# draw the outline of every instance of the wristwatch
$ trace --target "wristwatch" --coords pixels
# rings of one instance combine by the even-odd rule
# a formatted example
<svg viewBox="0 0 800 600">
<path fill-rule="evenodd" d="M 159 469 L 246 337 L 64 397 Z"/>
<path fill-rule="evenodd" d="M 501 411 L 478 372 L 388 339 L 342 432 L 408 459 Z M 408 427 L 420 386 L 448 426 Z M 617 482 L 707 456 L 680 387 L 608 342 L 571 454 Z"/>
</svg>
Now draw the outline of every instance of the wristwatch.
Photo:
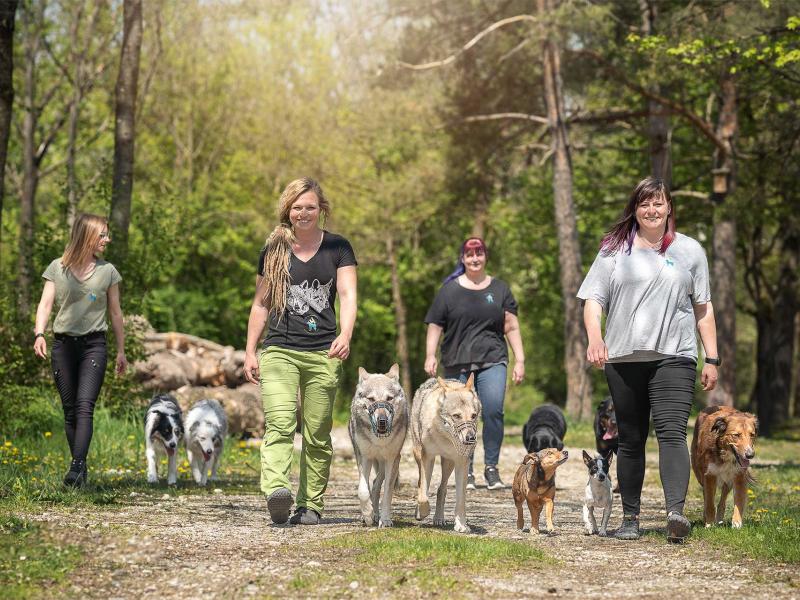
<svg viewBox="0 0 800 600">
<path fill-rule="evenodd" d="M 45 334 L 42 332 L 38 332 L 40 333 L 35 333 L 34 340 L 35 340 L 40 337 L 45 337 Z"/>
<path fill-rule="evenodd" d="M 709 357 L 705 357 L 704 360 L 705 363 L 717 366 L 721 365 L 722 361 L 720 357 L 714 358 Z"/>
</svg>

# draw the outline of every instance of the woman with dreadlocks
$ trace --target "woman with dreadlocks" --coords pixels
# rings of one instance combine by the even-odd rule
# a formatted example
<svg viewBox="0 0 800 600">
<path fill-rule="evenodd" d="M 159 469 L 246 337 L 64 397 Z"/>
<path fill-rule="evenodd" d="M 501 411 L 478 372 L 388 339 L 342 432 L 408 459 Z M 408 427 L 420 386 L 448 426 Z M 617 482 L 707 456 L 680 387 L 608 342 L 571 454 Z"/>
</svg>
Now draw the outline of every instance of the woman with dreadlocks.
<svg viewBox="0 0 800 600">
<path fill-rule="evenodd" d="M 436 351 L 443 334 L 441 354 L 445 377 L 465 381 L 474 373 L 477 393 L 482 405 L 484 460 L 484 476 L 488 490 L 493 490 L 506 488 L 497 470 L 504 433 L 504 400 L 507 377 L 508 357 L 506 337 L 514 353 L 512 379 L 516 385 L 521 382 L 525 373 L 523 348 L 517 315 L 517 303 L 507 283 L 488 275 L 486 271 L 488 251 L 482 238 L 468 238 L 462 245 L 456 268 L 445 280 L 426 315 L 427 330 L 425 370 L 431 376 L 436 376 L 438 364 Z M 466 489 L 475 489 L 472 459 L 470 461 Z"/>
<path fill-rule="evenodd" d="M 331 445 L 332 409 L 341 369 L 341 361 L 347 359 L 356 316 L 356 261 L 352 247 L 346 239 L 322 229 L 331 209 L 319 184 L 311 178 L 302 178 L 291 182 L 281 194 L 278 205 L 279 224 L 268 237 L 259 258 L 256 291 L 249 318 L 244 373 L 249 382 L 260 384 L 266 424 L 261 453 L 261 486 L 272 522 L 277 524 L 310 525 L 319 523 L 333 454 Z M 297 426 L 296 400 L 299 389 L 302 399 L 302 451 L 295 514 L 288 518 L 293 501 L 289 481 L 294 436 Z M 258 358 L 255 350 L 268 321 L 268 331 Z M 339 335 L 334 307 L 337 292 L 340 298 Z"/>
</svg>

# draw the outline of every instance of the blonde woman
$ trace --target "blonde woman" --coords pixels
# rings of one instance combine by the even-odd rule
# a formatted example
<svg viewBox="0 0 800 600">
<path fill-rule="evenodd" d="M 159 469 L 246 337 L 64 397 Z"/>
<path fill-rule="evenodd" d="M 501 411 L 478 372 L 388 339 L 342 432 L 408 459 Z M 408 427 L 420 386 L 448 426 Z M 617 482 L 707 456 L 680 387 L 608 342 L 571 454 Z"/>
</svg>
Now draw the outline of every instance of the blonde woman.
<svg viewBox="0 0 800 600">
<path fill-rule="evenodd" d="M 54 303 L 58 303 L 59 309 L 53 324 L 54 339 L 51 358 L 54 380 L 62 401 L 66 435 L 72 457 L 71 465 L 64 479 L 64 486 L 81 487 L 87 483 L 87 471 L 86 460 L 93 431 L 93 412 L 104 378 L 107 360 L 106 341 L 106 313 L 109 313 L 117 345 L 116 373 L 123 373 L 127 366 L 124 345 L 124 333 L 119 290 L 120 274 L 112 264 L 100 258 L 110 240 L 107 221 L 104 217 L 83 213 L 74 221 L 69 242 L 62 256 L 52 261 L 42 275 L 46 281 L 36 315 L 34 345 L 35 354 L 44 359 L 48 356 L 45 332 Z"/>
<path fill-rule="evenodd" d="M 246 378 L 253 383 L 260 383 L 266 426 L 261 452 L 261 490 L 265 494 L 271 519 L 275 524 L 318 525 L 324 507 L 323 496 L 327 486 L 332 456 L 331 438 L 332 412 L 342 361 L 348 358 L 356 314 L 356 259 L 350 243 L 344 238 L 323 229 L 324 220 L 330 215 L 330 206 L 317 182 L 308 177 L 292 181 L 280 196 L 278 210 L 280 223 L 269 236 L 259 258 L 256 291 L 249 318 L 244 370 Z M 296 400 L 299 389 L 302 397 L 302 452 L 295 514 L 289 519 L 292 500 L 289 478 L 296 427 Z M 258 358 L 255 350 L 268 321 L 268 331 Z M 340 299 L 339 334 L 334 307 L 337 293 Z"/>
</svg>

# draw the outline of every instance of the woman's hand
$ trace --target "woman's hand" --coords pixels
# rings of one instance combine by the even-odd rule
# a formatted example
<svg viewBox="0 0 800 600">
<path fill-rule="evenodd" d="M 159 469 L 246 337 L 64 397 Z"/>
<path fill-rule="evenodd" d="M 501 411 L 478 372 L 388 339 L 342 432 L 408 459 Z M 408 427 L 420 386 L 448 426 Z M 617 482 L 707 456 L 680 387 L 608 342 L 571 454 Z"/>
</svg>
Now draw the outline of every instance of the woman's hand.
<svg viewBox="0 0 800 600">
<path fill-rule="evenodd" d="M 43 359 L 47 359 L 47 346 L 45 338 L 43 336 L 39 336 L 35 339 L 33 348 L 36 355 L 37 356 Z"/>
<path fill-rule="evenodd" d="M 515 384 L 518 385 L 522 382 L 525 374 L 525 369 L 524 362 L 520 361 L 515 361 L 512 373 L 512 379 Z"/>
<path fill-rule="evenodd" d="M 427 356 L 424 365 L 424 369 L 426 373 L 432 377 L 436 376 L 438 365 L 437 359 L 435 355 L 430 355 L 432 356 Z"/>
<path fill-rule="evenodd" d="M 118 376 L 124 374 L 127 369 L 128 365 L 128 361 L 124 352 L 124 351 L 117 353 L 116 360 L 116 367 L 115 371 Z"/>
<path fill-rule="evenodd" d="M 703 391 L 712 391 L 716 386 L 718 375 L 717 367 L 715 365 L 705 364 L 701 373 L 701 383 Z"/>
<path fill-rule="evenodd" d="M 604 342 L 601 337 L 599 340 L 590 340 L 587 350 L 587 358 L 588 362 L 598 369 L 602 369 L 608 360 L 608 351 Z"/>
<path fill-rule="evenodd" d="M 335 339 L 332 343 L 328 353 L 328 358 L 338 358 L 341 360 L 345 360 L 349 357 L 350 351 L 350 337 L 343 333 L 338 336 Z"/>
<path fill-rule="evenodd" d="M 260 380 L 259 363 L 254 353 L 246 353 L 243 369 L 245 377 L 250 383 L 259 384 Z"/>
</svg>

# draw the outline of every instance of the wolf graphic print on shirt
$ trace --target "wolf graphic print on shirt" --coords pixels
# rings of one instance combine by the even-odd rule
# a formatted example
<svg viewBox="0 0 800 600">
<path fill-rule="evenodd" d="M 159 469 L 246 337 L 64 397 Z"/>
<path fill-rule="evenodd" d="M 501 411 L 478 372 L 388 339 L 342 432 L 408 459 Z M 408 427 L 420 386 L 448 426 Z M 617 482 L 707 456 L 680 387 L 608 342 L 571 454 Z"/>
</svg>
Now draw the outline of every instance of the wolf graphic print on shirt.
<svg viewBox="0 0 800 600">
<path fill-rule="evenodd" d="M 291 285 L 287 293 L 287 307 L 293 314 L 303 315 L 307 313 L 310 308 L 319 313 L 330 306 L 329 301 L 330 291 L 333 284 L 333 278 L 326 284 L 322 284 L 315 278 L 310 285 L 307 279 L 298 285 Z"/>
</svg>

